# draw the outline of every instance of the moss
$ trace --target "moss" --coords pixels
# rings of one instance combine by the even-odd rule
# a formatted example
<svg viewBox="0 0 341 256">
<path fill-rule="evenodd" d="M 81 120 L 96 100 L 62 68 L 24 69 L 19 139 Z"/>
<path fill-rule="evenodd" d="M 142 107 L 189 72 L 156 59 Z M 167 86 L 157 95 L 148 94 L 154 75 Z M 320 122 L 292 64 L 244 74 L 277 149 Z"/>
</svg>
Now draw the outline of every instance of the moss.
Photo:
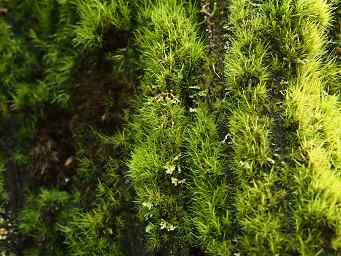
<svg viewBox="0 0 341 256">
<path fill-rule="evenodd" d="M 183 150 L 184 145 L 183 138 L 186 121 L 183 108 L 179 106 L 176 99 L 161 99 L 161 102 L 149 101 L 140 111 L 136 124 L 136 135 L 137 143 L 133 153 L 132 158 L 129 164 L 130 174 L 138 197 L 139 215 L 146 224 L 146 233 L 149 238 L 149 244 L 151 249 L 155 250 L 167 248 L 170 253 L 179 251 L 185 244 L 186 230 L 184 224 L 184 217 L 186 213 L 184 209 L 184 187 L 186 183 L 185 169 L 182 168 Z"/>
<path fill-rule="evenodd" d="M 190 213 L 187 220 L 191 224 L 193 235 L 193 243 L 197 244 L 211 255 L 231 255 L 231 242 L 229 239 L 232 232 L 231 227 L 231 214 L 227 206 L 230 195 L 225 164 L 226 153 L 223 144 L 219 139 L 216 125 L 212 116 L 208 115 L 207 109 L 204 105 L 200 105 L 196 110 L 195 117 L 192 125 L 188 128 L 186 155 L 189 170 L 188 175 L 188 189 L 191 196 L 191 202 Z"/>
<path fill-rule="evenodd" d="M 118 55 L 123 48 L 128 47 L 128 37 L 123 45 L 109 42 L 110 37 L 119 39 L 118 31 L 125 30 L 127 38 L 131 30 L 130 13 L 132 6 L 126 2 L 84 1 L 27 1 L 1 2 L 1 6 L 8 8 L 5 19 L 0 22 L 1 39 L 0 50 L 3 61 L 0 68 L 1 102 L 1 129 L 7 137 L 1 141 L 1 152 L 9 159 L 5 179 L 10 180 L 9 185 L 10 199 L 11 219 L 20 232 L 11 234 L 11 250 L 17 254 L 36 255 L 76 255 L 83 254 L 89 249 L 88 242 L 93 241 L 92 246 L 98 242 L 104 255 L 108 255 L 110 248 L 118 253 L 122 252 L 122 244 L 128 233 L 124 219 L 134 219 L 134 210 L 126 203 L 131 194 L 129 187 L 123 189 L 125 164 L 128 153 L 126 148 L 108 143 L 100 139 L 108 136 L 119 137 L 133 105 L 134 91 L 131 79 L 134 67 L 132 49 L 123 53 L 119 61 L 112 62 L 106 57 Z M 100 225 L 118 226 L 117 235 L 99 234 Z M 82 220 L 95 219 L 97 226 L 82 226 Z M 127 74 L 128 65 L 118 70 L 112 66 L 128 62 L 131 74 Z M 102 44 L 95 44 L 86 37 L 97 39 Z M 95 170 L 91 172 L 86 160 L 92 163 Z M 89 185 L 99 193 L 88 193 Z M 95 94 L 90 93 L 96 86 L 100 87 Z M 86 236 L 88 232 L 96 235 L 90 238 Z M 118 189 L 121 193 L 113 194 L 113 189 Z M 81 109 L 85 106 L 89 108 L 88 113 Z M 114 211 L 116 216 L 108 218 Z M 78 243 L 80 238 L 85 243 Z"/>
<path fill-rule="evenodd" d="M 26 235 L 26 239 L 21 242 L 30 244 L 24 250 L 29 255 L 41 255 L 45 254 L 64 255 L 65 252 L 60 245 L 64 240 L 59 225 L 63 224 L 71 214 L 72 209 L 69 205 L 75 203 L 70 195 L 66 192 L 53 189 L 51 190 L 43 189 L 36 195 L 32 194 L 28 199 L 24 209 L 19 216 L 19 231 L 21 235 Z M 35 253 L 31 254 L 33 249 Z"/>
<path fill-rule="evenodd" d="M 184 100 L 191 86 L 195 86 L 198 79 L 198 66 L 202 59 L 204 46 L 198 37 L 197 28 L 193 20 L 193 12 L 187 15 L 184 6 L 175 0 L 146 5 L 140 18 L 142 22 L 147 24 L 143 26 L 137 31 L 137 41 L 142 58 L 142 63 L 144 71 L 142 86 L 144 95 L 155 95 L 161 92 L 168 92 L 173 91 Z"/>
<path fill-rule="evenodd" d="M 285 1 L 279 2 L 267 1 L 258 5 L 238 1 L 231 3 L 231 10 L 243 9 L 230 17 L 234 35 L 231 47 L 225 59 L 232 64 L 227 64 L 226 73 L 232 93 L 236 96 L 232 101 L 235 106 L 229 121 L 235 157 L 235 171 L 239 176 L 236 203 L 238 220 L 241 230 L 235 250 L 245 253 L 264 254 L 275 254 L 280 252 L 284 255 L 299 252 L 300 254 L 337 253 L 337 248 L 332 241 L 338 237 L 338 209 L 334 202 L 338 197 L 336 189 L 338 183 L 336 162 L 335 147 L 331 150 L 331 144 L 336 145 L 334 134 L 338 129 L 327 121 L 329 114 L 337 120 L 335 112 L 338 108 L 334 100 L 333 114 L 321 110 L 321 102 L 325 98 L 332 100 L 334 96 L 324 96 L 320 93 L 327 87 L 328 79 L 324 79 L 319 70 L 325 64 L 320 60 L 325 52 L 326 32 L 330 25 L 331 7 L 326 1 Z M 312 199 L 317 197 L 315 180 L 317 175 L 323 175 L 331 184 L 331 193 L 326 192 L 328 196 L 320 195 L 318 202 Z M 333 205 L 333 211 L 326 213 L 332 221 L 328 223 L 321 220 L 328 218 L 321 215 L 324 203 Z M 314 207 L 311 220 L 317 224 L 315 230 L 312 223 L 305 224 L 306 209 Z M 325 60 L 326 70 L 333 70 L 331 61 Z M 320 173 L 307 173 L 307 169 L 301 167 L 306 165 Z M 321 171 L 336 168 L 335 176 L 328 178 L 330 171 Z M 334 142 L 324 144 L 328 137 Z M 296 103 L 291 101 L 292 97 L 296 98 Z M 324 132 L 323 123 L 328 127 Z M 291 139 L 281 139 L 282 135 Z M 335 193 L 334 199 L 328 197 Z M 250 81 L 250 77 L 258 78 Z M 327 162 L 332 160 L 333 166 Z"/>
<path fill-rule="evenodd" d="M 338 33 L 330 33 L 339 18 L 339 0 L 221 1 L 183 1 L 44 0 L 0 1 L 0 134 L 0 212 L 1 216 L 0 246 L 17 255 L 301 255 L 339 255 L 341 251 L 341 149 L 340 88 L 338 55 Z M 220 77 L 224 66 L 225 77 Z"/>
</svg>

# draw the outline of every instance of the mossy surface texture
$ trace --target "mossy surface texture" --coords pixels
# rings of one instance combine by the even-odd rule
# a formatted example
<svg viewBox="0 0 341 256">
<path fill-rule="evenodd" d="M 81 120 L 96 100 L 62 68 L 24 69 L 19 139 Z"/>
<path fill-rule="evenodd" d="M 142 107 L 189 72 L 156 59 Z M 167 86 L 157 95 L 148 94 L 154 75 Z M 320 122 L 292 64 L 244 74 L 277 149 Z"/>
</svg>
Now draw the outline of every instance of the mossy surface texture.
<svg viewBox="0 0 341 256">
<path fill-rule="evenodd" d="M 33 256 L 130 256 L 196 256 L 200 255 L 217 256 L 267 255 L 306 256 L 341 255 L 341 73 L 341 2 L 337 0 L 105 0 L 0 0 L 0 255 Z"/>
</svg>

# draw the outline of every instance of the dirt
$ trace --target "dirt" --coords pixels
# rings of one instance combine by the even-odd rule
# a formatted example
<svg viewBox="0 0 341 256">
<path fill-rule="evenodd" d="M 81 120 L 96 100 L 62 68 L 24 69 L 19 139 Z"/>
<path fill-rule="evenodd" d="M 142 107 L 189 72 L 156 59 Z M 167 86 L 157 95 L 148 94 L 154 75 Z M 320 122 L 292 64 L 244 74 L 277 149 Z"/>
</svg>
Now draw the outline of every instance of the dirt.
<svg viewBox="0 0 341 256">
<path fill-rule="evenodd" d="M 203 80 L 204 88 L 209 90 L 208 100 L 210 103 L 212 96 L 218 96 L 223 93 L 223 89 L 225 85 L 224 74 L 224 66 L 226 39 L 225 37 L 226 33 L 224 26 L 228 16 L 227 9 L 227 5 L 226 1 L 220 0 L 201 0 L 201 12 L 202 18 L 204 22 L 203 28 L 207 37 L 207 63 L 203 68 L 204 79 Z"/>
</svg>

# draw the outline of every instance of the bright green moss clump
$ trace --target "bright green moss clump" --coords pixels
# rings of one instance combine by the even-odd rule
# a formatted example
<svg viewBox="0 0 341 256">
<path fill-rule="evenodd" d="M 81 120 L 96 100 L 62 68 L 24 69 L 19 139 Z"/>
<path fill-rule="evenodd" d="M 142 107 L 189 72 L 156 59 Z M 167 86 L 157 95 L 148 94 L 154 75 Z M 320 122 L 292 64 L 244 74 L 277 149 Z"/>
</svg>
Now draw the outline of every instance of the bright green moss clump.
<svg viewBox="0 0 341 256">
<path fill-rule="evenodd" d="M 280 152 L 276 152 L 276 148 L 281 146 L 277 140 L 274 128 L 275 117 L 278 110 L 272 105 L 276 99 L 271 99 L 271 70 L 268 63 L 271 55 L 271 49 L 266 44 L 264 36 L 267 24 L 277 24 L 264 16 L 263 9 L 268 2 L 255 6 L 248 1 L 231 1 L 231 23 L 233 30 L 232 44 L 226 56 L 226 73 L 228 84 L 231 88 L 233 97 L 232 101 L 236 107 L 232 107 L 231 116 L 228 122 L 234 152 L 233 171 L 236 176 L 236 190 L 235 197 L 237 225 L 240 230 L 237 234 L 236 239 L 235 251 L 248 255 L 273 255 L 281 253 L 286 248 L 285 235 L 281 232 L 287 228 L 286 215 L 287 193 L 284 188 L 286 181 L 287 166 L 280 158 Z M 277 9 L 283 5 L 278 3 Z M 240 12 L 236 10 L 245 10 Z"/>
<path fill-rule="evenodd" d="M 145 231 L 149 238 L 150 248 L 157 249 L 166 247 L 172 255 L 181 248 L 185 246 L 184 242 L 187 231 L 184 225 L 184 217 L 185 213 L 184 204 L 184 188 L 186 183 L 185 174 L 185 170 L 182 165 L 183 157 L 183 143 L 184 129 L 186 122 L 183 110 L 178 104 L 178 100 L 166 98 L 159 102 L 150 101 L 142 108 L 137 121 L 139 126 L 138 133 L 136 138 L 140 146 L 135 149 L 130 164 L 130 175 L 133 181 L 136 192 L 138 196 L 139 214 L 146 224 Z"/>
<path fill-rule="evenodd" d="M 231 1 L 231 22 L 234 33 L 232 45 L 226 57 L 227 64 L 226 73 L 236 104 L 229 122 L 235 156 L 235 171 L 238 177 L 236 200 L 237 218 L 241 233 L 237 236 L 236 251 L 246 254 L 266 255 L 271 254 L 291 255 L 296 252 L 302 255 L 316 255 L 320 253 L 335 255 L 339 253 L 340 225 L 340 210 L 338 204 L 340 194 L 338 172 L 338 127 L 337 120 L 339 115 L 335 97 L 325 93 L 320 71 L 324 64 L 321 60 L 326 42 L 325 37 L 331 18 L 331 7 L 324 1 L 273 1 L 266 1 L 256 6 L 247 1 Z M 332 125 L 331 118 L 335 121 Z"/>
<path fill-rule="evenodd" d="M 173 92 L 183 101 L 188 97 L 189 89 L 193 86 L 197 86 L 198 78 L 198 68 L 203 57 L 203 44 L 198 38 L 197 28 L 194 22 L 194 13 L 191 13 L 191 9 L 188 11 L 180 1 L 171 0 L 169 1 L 163 1 L 147 4 L 144 8 L 140 18 L 140 22 L 145 25 L 139 28 L 137 32 L 137 40 L 142 59 L 142 67 L 145 72 L 142 81 L 142 87 L 145 95 L 157 95 L 158 93 Z"/>
<path fill-rule="evenodd" d="M 112 1 L 92 0 L 90 1 L 80 1 L 77 5 L 77 12 L 79 13 L 80 19 L 78 23 L 75 27 L 75 37 L 73 41 L 76 47 L 80 47 L 84 49 L 98 48 L 103 46 L 104 34 L 111 30 L 122 31 L 129 31 L 130 27 L 130 16 L 129 1 L 117 0 L 119 1 Z"/>
<path fill-rule="evenodd" d="M 189 232 L 184 220 L 186 215 L 185 192 L 187 181 L 186 169 L 184 165 L 185 130 L 187 125 L 186 110 L 183 103 L 188 103 L 191 86 L 195 84 L 198 70 L 203 51 L 203 47 L 197 36 L 196 27 L 193 23 L 192 14 L 178 1 L 172 0 L 147 4 L 144 8 L 140 19 L 146 22 L 146 26 L 141 26 L 137 33 L 137 40 L 141 53 L 143 70 L 142 87 L 141 105 L 133 126 L 133 133 L 135 137 L 136 145 L 129 165 L 130 173 L 138 199 L 139 215 L 145 223 L 145 233 L 147 234 L 149 247 L 155 251 L 160 251 L 169 255 L 179 255 L 186 252 Z"/>
<path fill-rule="evenodd" d="M 187 137 L 186 156 L 189 170 L 188 175 L 188 184 L 191 201 L 190 213 L 188 217 L 188 221 L 192 228 L 193 242 L 201 247 L 211 255 L 231 255 L 231 243 L 230 239 L 231 231 L 231 214 L 228 210 L 228 200 L 230 200 L 230 191 L 228 184 L 226 162 L 226 156 L 224 142 L 219 140 L 217 128 L 213 117 L 208 114 L 207 108 L 200 104 L 194 117 L 194 124 L 189 127 Z"/>
</svg>

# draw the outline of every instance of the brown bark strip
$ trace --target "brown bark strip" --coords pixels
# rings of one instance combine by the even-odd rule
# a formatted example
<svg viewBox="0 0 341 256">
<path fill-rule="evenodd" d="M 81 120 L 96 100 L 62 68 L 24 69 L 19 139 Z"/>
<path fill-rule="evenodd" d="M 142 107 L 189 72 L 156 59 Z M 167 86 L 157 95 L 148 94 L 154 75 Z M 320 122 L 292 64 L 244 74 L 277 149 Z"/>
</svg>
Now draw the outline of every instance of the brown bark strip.
<svg viewBox="0 0 341 256">
<path fill-rule="evenodd" d="M 226 1 L 220 0 L 201 0 L 201 12 L 203 16 L 204 24 L 204 28 L 207 35 L 207 62 L 204 67 L 203 71 L 205 75 L 203 79 L 204 88 L 208 90 L 210 96 L 216 96 L 220 94 L 224 85 L 224 68 L 225 42 L 224 37 L 225 33 L 224 28 L 224 22 L 227 20 Z"/>
</svg>

